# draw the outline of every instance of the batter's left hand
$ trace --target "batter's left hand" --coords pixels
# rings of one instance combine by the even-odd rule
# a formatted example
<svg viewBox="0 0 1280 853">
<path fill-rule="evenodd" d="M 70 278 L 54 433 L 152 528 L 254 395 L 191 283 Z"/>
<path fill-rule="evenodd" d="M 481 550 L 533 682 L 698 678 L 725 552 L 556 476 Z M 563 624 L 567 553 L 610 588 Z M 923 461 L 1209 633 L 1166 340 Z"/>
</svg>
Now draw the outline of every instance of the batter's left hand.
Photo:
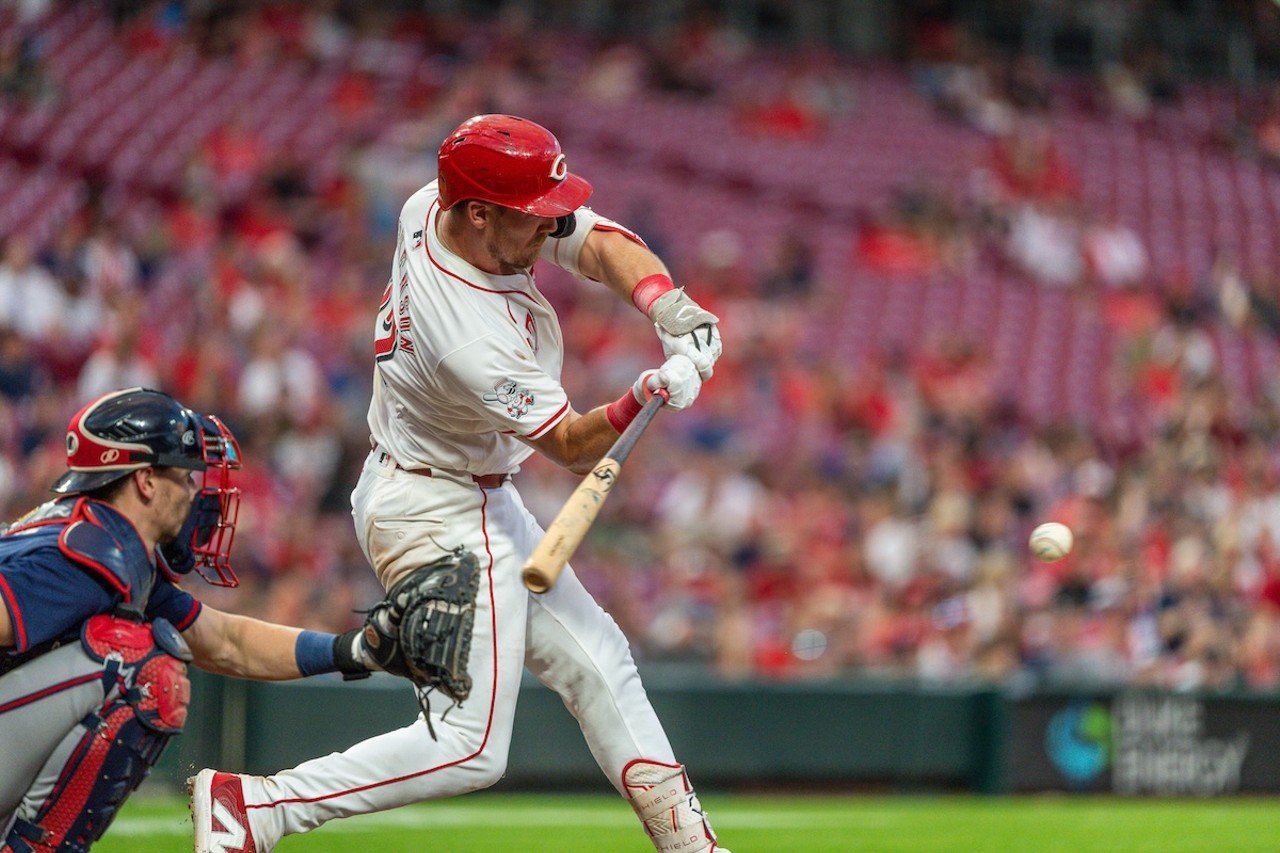
<svg viewBox="0 0 1280 853">
<path fill-rule="evenodd" d="M 678 354 L 686 356 L 695 365 L 702 380 L 711 379 L 715 362 L 723 352 L 717 317 L 700 306 L 680 288 L 665 294 L 657 299 L 649 311 L 666 357 Z"/>
</svg>

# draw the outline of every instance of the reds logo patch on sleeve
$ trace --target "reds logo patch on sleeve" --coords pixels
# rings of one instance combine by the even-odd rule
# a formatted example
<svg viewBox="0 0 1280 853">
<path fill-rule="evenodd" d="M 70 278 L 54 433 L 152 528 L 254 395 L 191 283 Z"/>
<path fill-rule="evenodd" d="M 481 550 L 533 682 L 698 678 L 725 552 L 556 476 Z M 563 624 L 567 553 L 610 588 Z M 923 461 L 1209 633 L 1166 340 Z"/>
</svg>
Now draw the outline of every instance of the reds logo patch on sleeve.
<svg viewBox="0 0 1280 853">
<path fill-rule="evenodd" d="M 483 394 L 483 400 L 488 403 L 495 403 L 505 406 L 507 414 L 512 418 L 519 419 L 529 412 L 535 401 L 533 393 L 529 390 L 508 379 L 504 379 L 496 383 L 493 391 Z"/>
</svg>

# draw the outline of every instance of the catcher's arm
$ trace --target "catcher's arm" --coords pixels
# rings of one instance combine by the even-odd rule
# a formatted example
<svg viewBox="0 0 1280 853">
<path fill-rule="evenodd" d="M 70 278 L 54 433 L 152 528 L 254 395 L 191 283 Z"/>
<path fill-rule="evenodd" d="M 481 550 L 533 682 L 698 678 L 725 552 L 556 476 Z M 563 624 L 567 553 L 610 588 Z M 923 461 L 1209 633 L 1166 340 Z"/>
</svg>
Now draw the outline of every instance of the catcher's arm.
<svg viewBox="0 0 1280 853">
<path fill-rule="evenodd" d="M 367 677 L 375 666 L 371 657 L 361 652 L 362 635 L 357 630 L 338 635 L 307 631 L 295 627 L 266 622 L 241 615 L 227 613 L 205 605 L 196 619 L 181 635 L 191 650 L 193 664 L 201 669 L 219 674 L 255 680 L 288 680 L 330 672 L 341 672 L 346 679 Z"/>
<path fill-rule="evenodd" d="M 196 620 L 181 634 L 192 650 L 194 666 L 218 674 L 258 680 L 285 680 L 303 677 L 296 660 L 296 640 L 302 629 L 262 621 L 241 615 L 226 613 L 205 604 Z"/>
</svg>

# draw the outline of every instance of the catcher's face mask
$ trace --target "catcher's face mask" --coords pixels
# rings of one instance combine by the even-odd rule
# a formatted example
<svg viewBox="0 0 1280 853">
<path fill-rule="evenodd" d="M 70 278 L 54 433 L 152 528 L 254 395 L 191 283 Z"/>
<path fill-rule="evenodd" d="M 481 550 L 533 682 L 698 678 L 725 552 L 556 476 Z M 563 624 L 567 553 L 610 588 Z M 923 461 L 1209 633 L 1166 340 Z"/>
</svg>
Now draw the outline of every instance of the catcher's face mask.
<svg viewBox="0 0 1280 853">
<path fill-rule="evenodd" d="M 237 523 L 241 492 L 233 483 L 231 471 L 241 469 L 241 456 L 237 441 L 225 424 L 214 415 L 199 416 L 201 423 L 202 456 L 205 464 L 200 489 L 194 500 L 191 515 L 183 529 L 183 536 L 190 529 L 190 548 L 195 560 L 194 568 L 206 581 L 215 586 L 237 587 L 238 580 L 230 564 L 230 553 Z"/>
</svg>

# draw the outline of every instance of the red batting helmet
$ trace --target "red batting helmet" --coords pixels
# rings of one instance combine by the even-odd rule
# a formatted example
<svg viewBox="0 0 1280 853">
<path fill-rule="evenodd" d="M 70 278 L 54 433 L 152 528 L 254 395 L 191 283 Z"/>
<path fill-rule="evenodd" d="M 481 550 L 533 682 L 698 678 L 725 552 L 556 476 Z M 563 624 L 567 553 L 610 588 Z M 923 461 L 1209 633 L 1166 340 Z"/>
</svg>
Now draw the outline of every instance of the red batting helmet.
<svg viewBox="0 0 1280 853">
<path fill-rule="evenodd" d="M 439 150 L 438 161 L 439 192 L 442 208 L 448 210 L 462 200 L 476 199 L 542 217 L 561 217 L 572 213 L 590 197 L 593 188 L 585 179 L 568 172 L 559 142 L 550 131 L 529 120 L 507 115 L 482 115 L 466 120 L 448 136 Z"/>
</svg>

